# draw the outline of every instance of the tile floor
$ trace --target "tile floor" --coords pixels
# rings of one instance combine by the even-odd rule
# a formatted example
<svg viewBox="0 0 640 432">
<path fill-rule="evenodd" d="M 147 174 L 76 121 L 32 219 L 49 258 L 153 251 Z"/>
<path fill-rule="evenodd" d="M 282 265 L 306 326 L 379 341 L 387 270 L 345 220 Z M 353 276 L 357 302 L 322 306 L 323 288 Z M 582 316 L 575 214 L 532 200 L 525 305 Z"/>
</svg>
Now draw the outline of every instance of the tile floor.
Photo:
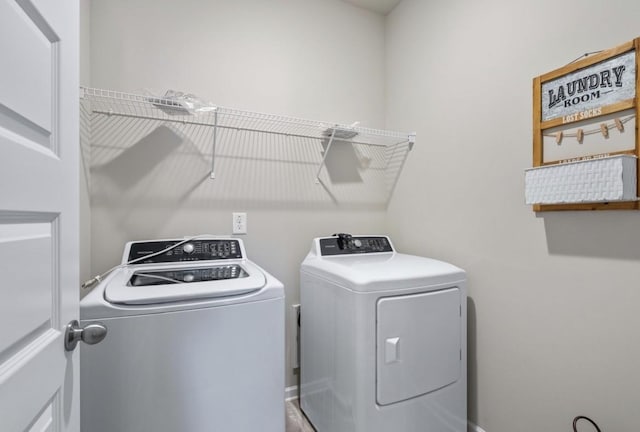
<svg viewBox="0 0 640 432">
<path fill-rule="evenodd" d="M 315 432 L 315 430 L 310 424 L 304 415 L 300 410 L 298 399 L 292 399 L 285 402 L 286 414 L 286 432 Z"/>
</svg>

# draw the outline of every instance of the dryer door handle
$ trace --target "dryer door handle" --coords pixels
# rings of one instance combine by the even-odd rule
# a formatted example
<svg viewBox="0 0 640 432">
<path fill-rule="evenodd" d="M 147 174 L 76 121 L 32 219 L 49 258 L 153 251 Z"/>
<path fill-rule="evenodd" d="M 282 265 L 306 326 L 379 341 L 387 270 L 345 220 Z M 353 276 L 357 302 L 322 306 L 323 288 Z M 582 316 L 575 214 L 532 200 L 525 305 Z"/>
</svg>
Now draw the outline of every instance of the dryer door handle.
<svg viewBox="0 0 640 432">
<path fill-rule="evenodd" d="M 385 341 L 385 362 L 387 364 L 399 361 L 399 345 L 400 337 L 394 337 L 392 338 L 387 338 Z"/>
<path fill-rule="evenodd" d="M 102 341 L 107 336 L 107 328 L 104 324 L 97 322 L 88 323 L 85 327 L 80 327 L 78 320 L 73 320 L 66 326 L 65 337 L 65 351 L 73 351 L 76 347 L 79 341 L 82 341 L 90 345 L 96 344 Z"/>
</svg>

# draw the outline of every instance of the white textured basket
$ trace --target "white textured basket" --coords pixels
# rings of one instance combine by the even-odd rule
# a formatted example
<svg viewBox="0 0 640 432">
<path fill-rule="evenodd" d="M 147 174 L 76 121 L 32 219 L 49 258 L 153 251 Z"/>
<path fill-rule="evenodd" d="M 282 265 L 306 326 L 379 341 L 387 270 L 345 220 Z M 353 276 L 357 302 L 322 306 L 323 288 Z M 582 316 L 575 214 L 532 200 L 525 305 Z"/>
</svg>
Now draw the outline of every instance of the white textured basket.
<svg viewBox="0 0 640 432">
<path fill-rule="evenodd" d="M 615 156 L 533 168 L 525 170 L 525 194 L 526 204 L 549 204 L 595 202 L 626 201 L 637 200 L 636 181 L 636 157 L 627 155 Z"/>
</svg>

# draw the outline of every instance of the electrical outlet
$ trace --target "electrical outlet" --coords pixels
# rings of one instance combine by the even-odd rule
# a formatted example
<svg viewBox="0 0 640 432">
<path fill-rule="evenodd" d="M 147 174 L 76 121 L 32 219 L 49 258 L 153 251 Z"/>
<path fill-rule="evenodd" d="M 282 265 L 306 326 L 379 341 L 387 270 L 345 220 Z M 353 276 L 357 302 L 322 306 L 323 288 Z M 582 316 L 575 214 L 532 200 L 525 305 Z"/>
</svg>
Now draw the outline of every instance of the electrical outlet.
<svg viewBox="0 0 640 432">
<path fill-rule="evenodd" d="M 247 234 L 247 213 L 243 212 L 234 212 L 232 215 L 232 230 L 233 234 Z"/>
</svg>

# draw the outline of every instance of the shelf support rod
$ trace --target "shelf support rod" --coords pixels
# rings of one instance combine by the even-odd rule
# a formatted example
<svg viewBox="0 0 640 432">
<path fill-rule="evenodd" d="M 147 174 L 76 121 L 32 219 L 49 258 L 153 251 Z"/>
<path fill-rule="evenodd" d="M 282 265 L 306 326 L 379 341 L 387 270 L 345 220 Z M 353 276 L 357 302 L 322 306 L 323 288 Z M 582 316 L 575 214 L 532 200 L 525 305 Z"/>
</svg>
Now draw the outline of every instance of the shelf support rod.
<svg viewBox="0 0 640 432">
<path fill-rule="evenodd" d="M 215 158 L 217 138 L 218 122 L 218 109 L 216 108 L 214 112 L 214 125 L 213 134 L 212 153 L 211 172 L 210 177 L 211 179 L 215 179 Z"/>
<path fill-rule="evenodd" d="M 333 128 L 328 144 L 324 152 L 323 158 L 317 171 L 315 180 L 316 184 L 320 184 L 320 178 L 319 178 L 322 168 L 325 164 L 326 159 L 331 147 L 334 140 L 335 135 L 336 131 L 337 128 Z"/>
</svg>

